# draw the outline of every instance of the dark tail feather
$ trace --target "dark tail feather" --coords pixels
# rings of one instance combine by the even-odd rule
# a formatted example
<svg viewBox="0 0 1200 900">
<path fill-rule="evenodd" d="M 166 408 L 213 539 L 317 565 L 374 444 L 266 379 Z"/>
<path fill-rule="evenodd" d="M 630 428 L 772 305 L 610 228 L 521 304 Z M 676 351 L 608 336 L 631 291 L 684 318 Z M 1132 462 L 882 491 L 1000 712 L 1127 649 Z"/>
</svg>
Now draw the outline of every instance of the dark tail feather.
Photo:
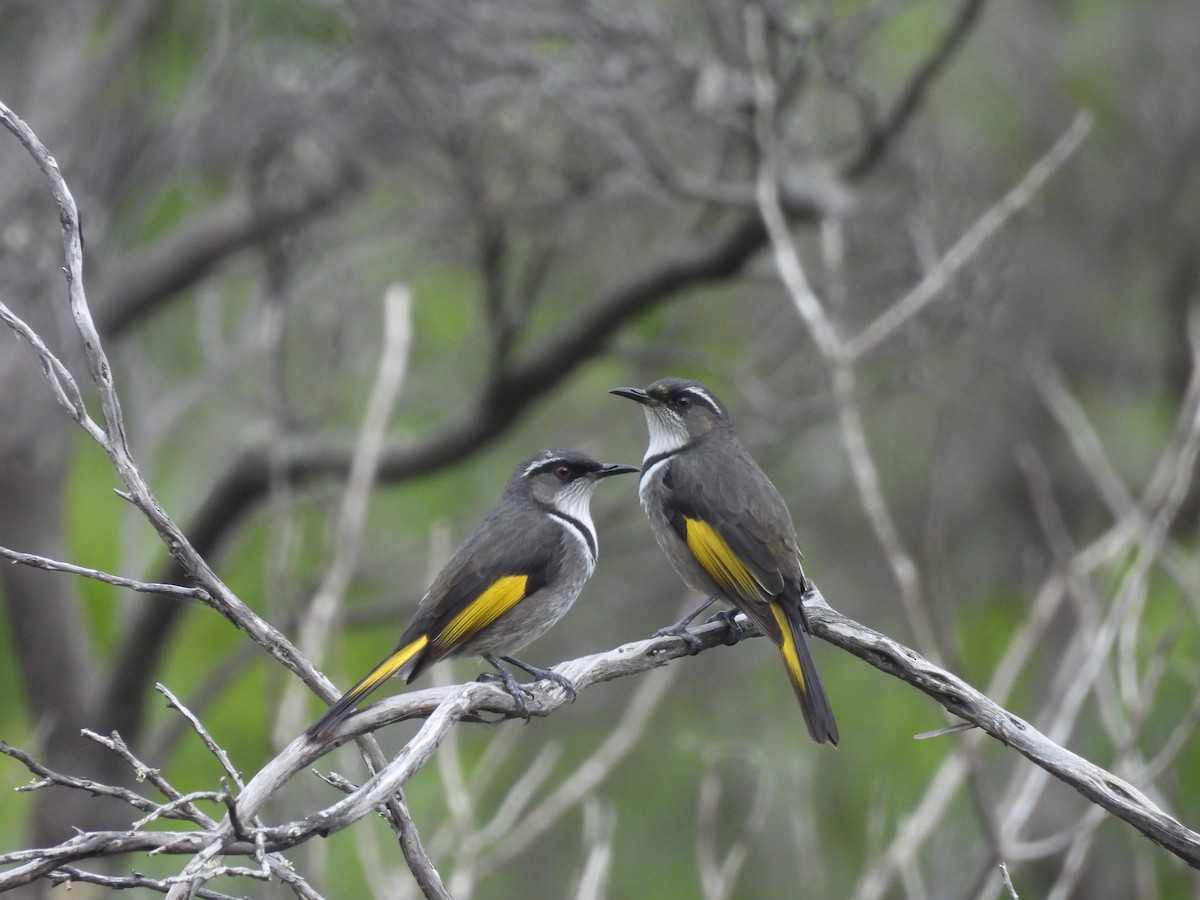
<svg viewBox="0 0 1200 900">
<path fill-rule="evenodd" d="M 832 710 L 809 649 L 802 609 L 790 611 L 781 602 L 772 602 L 771 607 L 782 636 L 780 648 L 791 683 L 801 706 L 807 728 L 813 740 L 818 743 L 827 743 L 836 747 L 840 738 Z"/>
</svg>

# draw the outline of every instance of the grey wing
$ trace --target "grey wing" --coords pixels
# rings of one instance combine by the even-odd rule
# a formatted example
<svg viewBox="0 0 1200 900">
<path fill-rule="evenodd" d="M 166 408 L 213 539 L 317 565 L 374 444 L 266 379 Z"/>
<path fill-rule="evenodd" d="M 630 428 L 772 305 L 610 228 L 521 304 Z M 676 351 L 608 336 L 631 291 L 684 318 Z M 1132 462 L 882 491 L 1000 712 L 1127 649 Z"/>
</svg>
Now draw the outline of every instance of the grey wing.
<svg viewBox="0 0 1200 900">
<path fill-rule="evenodd" d="M 713 485 L 688 485 L 690 489 L 680 493 L 702 499 L 697 510 L 701 518 L 713 524 L 728 544 L 771 594 L 778 595 L 784 588 L 784 581 L 799 581 L 801 554 L 796 540 L 794 526 L 785 502 L 774 485 L 744 448 L 738 445 L 724 462 L 730 476 L 716 479 Z"/>
<path fill-rule="evenodd" d="M 453 653 L 459 646 L 470 642 L 474 635 L 468 634 L 451 642 L 443 637 L 452 621 L 470 607 L 479 603 L 478 620 L 486 627 L 496 620 L 488 609 L 488 592 L 501 578 L 524 575 L 526 582 L 518 604 L 558 577 L 560 554 L 554 552 L 562 530 L 535 511 L 510 509 L 499 515 L 491 514 L 485 518 L 439 573 L 422 602 L 416 618 L 408 630 L 414 637 L 423 633 L 430 638 L 429 648 L 409 675 L 410 682 L 440 658 Z"/>
</svg>

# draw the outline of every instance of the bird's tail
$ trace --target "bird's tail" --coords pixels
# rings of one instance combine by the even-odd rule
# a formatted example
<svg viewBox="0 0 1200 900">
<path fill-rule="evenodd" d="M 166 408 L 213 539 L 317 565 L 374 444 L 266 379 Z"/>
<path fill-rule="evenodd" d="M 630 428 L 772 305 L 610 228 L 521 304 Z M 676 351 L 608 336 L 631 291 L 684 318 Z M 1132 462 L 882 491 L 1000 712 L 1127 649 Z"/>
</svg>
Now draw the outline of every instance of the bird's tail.
<svg viewBox="0 0 1200 900">
<path fill-rule="evenodd" d="M 770 606 L 782 636 L 780 648 L 793 688 L 800 703 L 806 724 L 812 739 L 818 743 L 838 744 L 839 736 L 833 713 L 809 649 L 806 634 L 807 628 L 798 597 L 796 610 L 790 610 L 778 601 L 772 602 Z"/>
<path fill-rule="evenodd" d="M 423 635 L 416 639 L 399 647 L 338 700 L 305 732 L 309 738 L 321 738 L 334 729 L 340 722 L 344 720 L 363 699 L 400 670 L 418 653 L 428 645 L 429 640 L 427 636 Z"/>
</svg>

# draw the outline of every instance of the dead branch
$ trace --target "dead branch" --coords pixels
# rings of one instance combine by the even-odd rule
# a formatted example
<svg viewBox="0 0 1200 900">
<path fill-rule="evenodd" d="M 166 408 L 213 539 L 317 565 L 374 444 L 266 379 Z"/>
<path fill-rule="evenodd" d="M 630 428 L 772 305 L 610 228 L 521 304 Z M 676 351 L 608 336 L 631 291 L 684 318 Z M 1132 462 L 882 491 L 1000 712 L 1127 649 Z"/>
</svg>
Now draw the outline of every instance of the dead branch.
<svg viewBox="0 0 1200 900">
<path fill-rule="evenodd" d="M 0 865 L 19 865 L 0 875 L 0 890 L 34 881 L 65 864 L 91 858 L 141 852 L 196 855 L 189 878 L 219 855 L 252 856 L 259 852 L 274 854 L 348 827 L 370 813 L 427 762 L 453 725 L 489 713 L 511 718 L 519 715 L 510 697 L 492 684 L 471 683 L 406 693 L 375 704 L 347 719 L 325 746 L 316 747 L 300 736 L 252 779 L 236 800 L 240 820 L 248 823 L 270 797 L 297 772 L 339 744 L 393 722 L 425 717 L 425 726 L 388 765 L 334 805 L 283 825 L 247 828 L 256 842 L 233 835 L 227 822 L 202 832 L 97 832 L 80 835 L 56 846 L 0 854 Z M 961 679 L 907 647 L 829 608 L 817 591 L 809 600 L 808 610 L 815 634 L 929 695 L 950 712 L 1023 755 L 1044 770 L 1195 868 L 1200 866 L 1200 836 L 1164 812 L 1127 781 L 1068 750 Z M 581 693 L 599 682 L 640 674 L 689 654 L 686 645 L 675 637 L 656 637 L 560 664 L 554 669 L 572 680 Z M 544 717 L 570 701 L 559 687 L 540 682 L 531 686 L 530 712 Z M 723 644 L 729 636 L 726 625 L 715 621 L 696 630 L 705 650 Z"/>
</svg>

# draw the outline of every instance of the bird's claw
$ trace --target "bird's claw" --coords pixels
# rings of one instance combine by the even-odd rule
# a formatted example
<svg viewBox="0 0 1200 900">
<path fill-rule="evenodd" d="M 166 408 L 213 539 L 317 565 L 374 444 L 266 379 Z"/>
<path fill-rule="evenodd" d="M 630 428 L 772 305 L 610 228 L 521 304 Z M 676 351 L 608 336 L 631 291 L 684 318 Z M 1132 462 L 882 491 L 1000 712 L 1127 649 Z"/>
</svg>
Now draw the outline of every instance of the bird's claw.
<svg viewBox="0 0 1200 900">
<path fill-rule="evenodd" d="M 538 667 L 510 657 L 501 657 L 502 660 L 523 670 L 536 680 L 544 680 L 552 682 L 562 688 L 570 697 L 573 703 L 577 696 L 577 691 L 573 683 L 566 677 L 552 670 Z"/>
<path fill-rule="evenodd" d="M 733 610 L 726 609 L 715 614 L 706 621 L 706 623 L 721 622 L 726 626 L 727 632 L 723 642 L 727 646 L 732 646 L 738 643 L 745 635 L 746 631 L 736 618 L 737 613 Z"/>
<path fill-rule="evenodd" d="M 531 698 L 533 694 L 515 680 L 511 673 L 505 670 L 496 673 L 486 672 L 480 674 L 476 680 L 481 683 L 500 683 L 512 698 L 520 716 L 528 723 L 531 717 L 526 697 Z"/>
<path fill-rule="evenodd" d="M 703 642 L 687 628 L 687 623 L 690 619 L 658 629 L 654 634 L 655 637 L 678 637 L 688 644 L 690 656 L 700 652 Z"/>
</svg>

